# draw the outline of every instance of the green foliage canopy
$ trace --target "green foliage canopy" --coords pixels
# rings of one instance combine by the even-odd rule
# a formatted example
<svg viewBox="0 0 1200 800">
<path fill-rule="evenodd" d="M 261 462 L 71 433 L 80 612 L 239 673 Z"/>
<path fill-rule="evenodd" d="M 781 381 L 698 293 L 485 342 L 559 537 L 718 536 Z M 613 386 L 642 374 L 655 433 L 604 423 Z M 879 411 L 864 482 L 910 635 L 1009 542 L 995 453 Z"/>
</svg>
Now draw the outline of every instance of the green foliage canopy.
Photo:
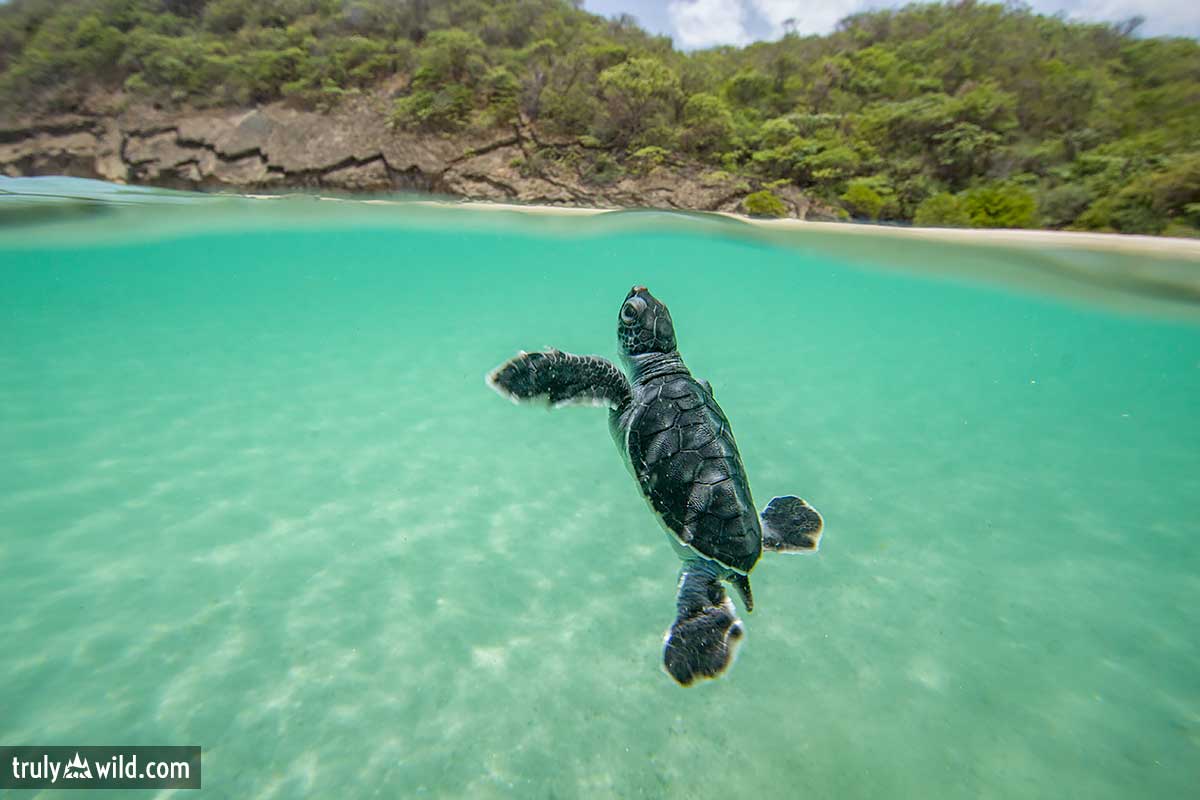
<svg viewBox="0 0 1200 800">
<path fill-rule="evenodd" d="M 778 41 L 684 53 L 638 28 L 631 18 L 603 19 L 566 0 L 15 0 L 0 5 L 0 103 L 26 112 L 78 110 L 91 91 L 121 91 L 134 100 L 181 108 L 282 101 L 328 111 L 355 94 L 376 93 L 396 126 L 436 132 L 482 131 L 519 124 L 588 143 L 587 178 L 599 183 L 667 161 L 700 160 L 752 187 L 782 181 L 860 218 L 956 225 L 1042 226 L 1143 233 L 1192 232 L 1200 221 L 1200 46 L 1187 38 L 1138 38 L 1134 25 L 1085 24 L 1037 15 L 1024 5 L 972 2 L 920 4 L 855 14 L 826 37 L 788 35 Z"/>
</svg>

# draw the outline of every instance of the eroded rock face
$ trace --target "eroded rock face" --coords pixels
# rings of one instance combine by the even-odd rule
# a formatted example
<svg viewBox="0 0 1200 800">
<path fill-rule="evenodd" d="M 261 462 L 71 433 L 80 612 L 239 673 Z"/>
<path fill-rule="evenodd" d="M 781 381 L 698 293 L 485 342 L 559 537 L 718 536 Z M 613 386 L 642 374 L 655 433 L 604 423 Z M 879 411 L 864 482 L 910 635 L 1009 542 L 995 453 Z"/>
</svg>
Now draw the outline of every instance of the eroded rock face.
<svg viewBox="0 0 1200 800">
<path fill-rule="evenodd" d="M 589 180 L 586 166 L 596 155 L 570 140 L 547 142 L 525 124 L 481 139 L 467 135 L 452 137 L 396 131 L 387 127 L 384 97 L 361 97 L 330 114 L 296 110 L 279 103 L 259 108 L 169 112 L 143 106 L 116 110 L 111 98 L 89 113 L 39 118 L 0 117 L 0 172 L 8 176 L 63 175 L 190 189 L 277 190 L 295 187 L 355 192 L 427 191 L 473 199 L 558 205 L 737 211 L 742 198 L 755 188 L 743 181 L 697 164 L 670 164 Z M 812 214 L 811 202 L 793 187 L 781 194 L 792 215 L 802 219 Z"/>
<path fill-rule="evenodd" d="M 82 177 L 92 177 L 94 170 L 93 162 L 99 148 L 98 133 L 102 127 L 97 120 L 85 117 L 61 116 L 42 120 L 30 120 L 13 123 L 0 122 L 0 171 L 9 176 L 33 174 L 55 174 Z"/>
</svg>

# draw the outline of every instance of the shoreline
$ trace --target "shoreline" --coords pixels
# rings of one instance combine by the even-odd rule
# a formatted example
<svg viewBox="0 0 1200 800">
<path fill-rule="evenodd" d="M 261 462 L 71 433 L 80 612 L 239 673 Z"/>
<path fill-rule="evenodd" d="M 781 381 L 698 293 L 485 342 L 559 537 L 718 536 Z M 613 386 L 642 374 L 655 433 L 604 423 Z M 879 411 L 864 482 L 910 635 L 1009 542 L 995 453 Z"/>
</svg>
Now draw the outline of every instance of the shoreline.
<svg viewBox="0 0 1200 800">
<path fill-rule="evenodd" d="M 787 215 L 779 220 L 747 217 L 745 199 L 766 185 L 759 179 L 724 173 L 703 162 L 682 160 L 622 173 L 618 178 L 598 183 L 565 163 L 591 157 L 588 149 L 576 141 L 547 139 L 527 124 L 451 138 L 389 129 L 367 96 L 346 103 L 335 116 L 297 110 L 280 101 L 260 106 L 165 111 L 143 105 L 117 106 L 113 97 L 96 100 L 95 107 L 73 114 L 22 116 L 0 113 L 0 175 L 15 179 L 72 175 L 120 186 L 153 187 L 212 195 L 254 198 L 300 196 L 378 204 L 398 203 L 574 217 L 639 210 L 729 218 L 768 233 L 845 234 L 891 242 L 928 241 L 996 247 L 1044 247 L 1200 260 L 1200 239 L 1031 229 L 923 228 L 839 220 L 839 209 L 793 185 L 774 189 Z M 532 152 L 553 154 L 533 171 L 525 168 Z"/>
<path fill-rule="evenodd" d="M 49 239 L 89 246 L 136 238 L 160 238 L 212 230 L 251 229 L 267 224 L 308 229 L 339 224 L 367 225 L 499 228 L 537 236 L 588 236 L 673 233 L 739 239 L 748 243 L 785 248 L 859 269 L 880 270 L 1029 291 L 1135 312 L 1166 313 L 1196 321 L 1200 316 L 1200 240 L 1091 232 L 991 229 L 913 228 L 862 223 L 753 218 L 736 213 L 628 207 L 576 206 L 460 199 L 435 195 L 323 194 L 319 192 L 197 192 L 70 178 L 60 186 L 40 184 L 62 178 L 10 178 L 1 183 L 13 224 L 0 231 L 0 247 L 39 248 Z M 106 208 L 137 208 L 136 221 L 126 213 L 98 230 L 94 215 Z M 17 217 L 27 211 L 28 225 Z M 347 214 L 329 213 L 340 206 Z M 246 214 L 255 205 L 263 212 Z"/>
<path fill-rule="evenodd" d="M 479 200 L 392 200 L 384 198 L 362 199 L 321 197 L 327 199 L 376 204 L 419 205 L 442 208 L 457 208 L 493 212 L 513 212 L 537 215 L 586 217 L 629 212 L 663 213 L 681 216 L 705 216 L 721 217 L 771 231 L 795 232 L 799 231 L 861 235 L 973 245 L 983 243 L 996 246 L 1041 244 L 1091 250 L 1120 251 L 1125 254 L 1147 253 L 1160 257 L 1164 255 L 1200 260 L 1200 239 L 1097 232 L 1034 229 L 949 228 L 882 225 L 855 221 L 838 222 L 785 218 L 775 219 L 761 218 L 725 211 L 700 211 L 631 207 L 578 207 L 507 203 Z M 247 197 L 265 197 L 261 195 L 243 195 Z"/>
<path fill-rule="evenodd" d="M 667 215 L 678 220 L 723 220 L 748 225 L 761 232 L 788 234 L 797 233 L 843 235 L 884 240 L 1025 248 L 1038 245 L 1061 249 L 1174 258 L 1200 261 L 1200 239 L 1115 233 L 1061 230 L 924 227 L 879 224 L 857 221 L 836 221 L 754 217 L 731 211 L 608 205 L 583 206 L 508 202 L 477 198 L 460 198 L 418 193 L 400 196 L 389 196 L 376 193 L 326 194 L 319 191 L 241 192 L 231 187 L 217 191 L 167 188 L 152 185 L 61 175 L 53 176 L 0 176 L 0 187 L 9 182 L 69 180 L 99 184 L 117 191 L 128 189 L 144 193 L 151 206 L 158 192 L 175 197 L 181 194 L 208 199 L 238 199 L 256 201 L 309 200 L 380 207 L 401 207 L 440 210 L 458 209 L 470 212 L 511 213 L 536 217 L 602 217 L 618 214 L 627 219 L 636 219 L 636 215 Z M 57 195 L 58 200 L 102 203 L 117 199 L 101 192 L 81 195 L 74 193 Z M 2 193 L 10 198 L 56 197 L 54 192 L 23 192 L 10 190 Z"/>
</svg>

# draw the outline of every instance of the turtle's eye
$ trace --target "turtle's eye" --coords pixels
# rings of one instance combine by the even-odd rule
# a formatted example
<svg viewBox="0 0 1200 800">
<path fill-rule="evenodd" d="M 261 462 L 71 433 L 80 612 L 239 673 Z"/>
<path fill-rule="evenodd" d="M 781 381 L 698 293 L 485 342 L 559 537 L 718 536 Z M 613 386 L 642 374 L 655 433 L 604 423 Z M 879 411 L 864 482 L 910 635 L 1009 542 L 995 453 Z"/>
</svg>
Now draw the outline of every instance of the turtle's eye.
<svg viewBox="0 0 1200 800">
<path fill-rule="evenodd" d="M 622 322 L 627 324 L 631 324 L 637 320 L 641 313 L 646 307 L 646 302 L 642 299 L 635 296 L 626 301 L 621 310 L 620 315 Z"/>
</svg>

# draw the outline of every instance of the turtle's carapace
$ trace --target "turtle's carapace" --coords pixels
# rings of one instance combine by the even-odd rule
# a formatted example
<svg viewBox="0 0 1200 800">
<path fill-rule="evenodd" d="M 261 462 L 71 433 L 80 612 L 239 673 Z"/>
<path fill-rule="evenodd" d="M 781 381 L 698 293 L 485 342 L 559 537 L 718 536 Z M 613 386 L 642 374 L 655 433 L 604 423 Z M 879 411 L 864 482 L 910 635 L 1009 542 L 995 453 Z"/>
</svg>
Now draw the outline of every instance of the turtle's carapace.
<svg viewBox="0 0 1200 800">
<path fill-rule="evenodd" d="M 748 575 L 763 552 L 815 552 L 823 525 L 820 515 L 800 497 L 775 497 L 760 516 L 755 509 L 742 461 L 730 426 L 708 383 L 692 377 L 677 350 L 673 322 L 668 309 L 643 286 L 634 286 L 618 313 L 618 340 L 631 380 L 614 363 L 596 356 L 579 356 L 555 350 L 520 354 L 487 375 L 487 385 L 516 402 L 543 402 L 555 407 L 572 404 L 603 405 L 610 409 L 610 430 L 642 492 L 684 563 L 677 592 L 677 617 L 664 638 L 663 668 L 683 686 L 722 674 L 732 662 L 745 630 L 721 583 L 726 580 L 739 591 L 748 612 L 754 608 Z"/>
</svg>

